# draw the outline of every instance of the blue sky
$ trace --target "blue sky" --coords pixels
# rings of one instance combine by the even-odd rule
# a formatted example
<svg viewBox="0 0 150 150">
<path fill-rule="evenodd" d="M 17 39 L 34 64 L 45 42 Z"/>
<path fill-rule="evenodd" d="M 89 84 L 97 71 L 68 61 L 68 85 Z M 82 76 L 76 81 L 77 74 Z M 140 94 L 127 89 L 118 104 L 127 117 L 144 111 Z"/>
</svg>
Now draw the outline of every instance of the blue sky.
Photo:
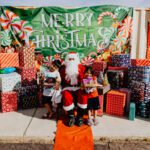
<svg viewBox="0 0 150 150">
<path fill-rule="evenodd" d="M 38 7 L 43 6 L 52 6 L 69 7 L 82 7 L 86 6 L 103 5 L 108 4 L 117 5 L 121 5 L 134 7 L 139 8 L 150 8 L 150 0 L 0 0 L 0 6 L 34 6 Z"/>
</svg>

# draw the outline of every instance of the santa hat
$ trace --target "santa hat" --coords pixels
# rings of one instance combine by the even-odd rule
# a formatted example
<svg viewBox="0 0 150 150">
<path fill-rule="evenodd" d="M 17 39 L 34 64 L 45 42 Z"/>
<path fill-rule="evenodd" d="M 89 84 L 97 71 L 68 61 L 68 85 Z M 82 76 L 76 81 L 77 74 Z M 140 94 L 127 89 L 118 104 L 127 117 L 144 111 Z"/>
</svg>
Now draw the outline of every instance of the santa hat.
<svg viewBox="0 0 150 150">
<path fill-rule="evenodd" d="M 74 58 L 79 57 L 78 53 L 74 52 L 70 52 L 67 54 L 68 58 Z"/>
</svg>

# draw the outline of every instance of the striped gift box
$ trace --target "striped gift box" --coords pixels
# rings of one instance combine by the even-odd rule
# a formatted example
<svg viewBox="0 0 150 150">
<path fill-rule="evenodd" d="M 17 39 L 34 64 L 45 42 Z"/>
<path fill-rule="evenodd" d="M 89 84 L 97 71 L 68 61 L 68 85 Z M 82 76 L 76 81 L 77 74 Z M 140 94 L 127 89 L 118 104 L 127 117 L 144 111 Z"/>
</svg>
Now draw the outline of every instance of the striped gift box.
<svg viewBox="0 0 150 150">
<path fill-rule="evenodd" d="M 18 53 L 0 53 L 0 68 L 13 67 L 19 67 L 19 60 Z"/>
<path fill-rule="evenodd" d="M 22 47 L 20 47 L 19 50 L 19 66 L 22 67 L 27 68 L 31 68 L 35 67 L 35 57 L 34 48 Z"/>
<path fill-rule="evenodd" d="M 150 66 L 150 59 L 131 59 L 131 65 L 134 66 Z"/>
</svg>

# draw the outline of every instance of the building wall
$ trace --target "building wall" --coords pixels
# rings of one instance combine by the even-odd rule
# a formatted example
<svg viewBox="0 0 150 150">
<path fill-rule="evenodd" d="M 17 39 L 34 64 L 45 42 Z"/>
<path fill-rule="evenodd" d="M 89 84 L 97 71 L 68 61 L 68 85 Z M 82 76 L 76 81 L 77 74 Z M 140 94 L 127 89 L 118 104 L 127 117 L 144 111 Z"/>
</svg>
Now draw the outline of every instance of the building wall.
<svg viewBox="0 0 150 150">
<path fill-rule="evenodd" d="M 131 50 L 131 58 L 146 58 L 147 42 L 147 31 L 148 23 L 150 20 L 150 9 L 134 9 L 133 20 L 133 30 L 131 44 L 132 49 Z"/>
</svg>

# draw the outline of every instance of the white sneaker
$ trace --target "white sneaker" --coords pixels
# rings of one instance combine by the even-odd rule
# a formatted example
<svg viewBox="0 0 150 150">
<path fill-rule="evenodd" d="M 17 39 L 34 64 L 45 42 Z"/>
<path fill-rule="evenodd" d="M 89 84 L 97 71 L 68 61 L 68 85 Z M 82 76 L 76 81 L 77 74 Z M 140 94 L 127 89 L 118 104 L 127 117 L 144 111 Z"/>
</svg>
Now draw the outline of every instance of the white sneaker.
<svg viewBox="0 0 150 150">
<path fill-rule="evenodd" d="M 95 126 L 99 124 L 99 122 L 97 118 L 95 118 L 93 119 L 94 123 Z"/>
<path fill-rule="evenodd" d="M 89 118 L 87 124 L 90 126 L 94 125 L 94 123 L 91 117 L 90 120 Z"/>
</svg>

